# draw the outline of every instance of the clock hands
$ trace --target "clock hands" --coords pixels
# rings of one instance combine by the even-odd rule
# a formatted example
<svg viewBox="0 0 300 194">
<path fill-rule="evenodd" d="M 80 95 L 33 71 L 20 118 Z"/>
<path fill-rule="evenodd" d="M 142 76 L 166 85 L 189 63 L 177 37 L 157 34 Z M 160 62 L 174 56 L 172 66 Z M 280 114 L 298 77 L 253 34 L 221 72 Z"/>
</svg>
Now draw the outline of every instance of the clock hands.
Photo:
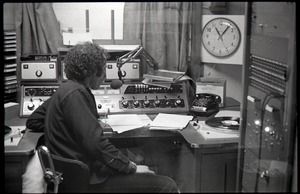
<svg viewBox="0 0 300 194">
<path fill-rule="evenodd" d="M 225 30 L 224 30 L 221 34 L 217 28 L 215 28 L 215 29 L 218 35 L 219 36 L 217 40 L 221 39 L 222 43 L 224 47 L 227 51 L 228 52 L 229 52 L 228 49 L 225 44 L 223 40 L 223 36 L 229 28 L 229 25 L 228 25 Z"/>
<path fill-rule="evenodd" d="M 219 36 L 217 40 L 221 39 L 223 41 L 222 37 L 222 33 L 221 35 L 217 28 L 215 28 L 218 34 L 218 36 Z"/>
<path fill-rule="evenodd" d="M 215 28 L 217 32 L 219 37 L 218 38 L 217 40 L 221 39 L 222 42 L 223 40 L 223 36 L 225 32 L 229 29 L 229 26 L 227 26 L 227 28 L 220 34 L 219 30 L 216 28 Z"/>
<path fill-rule="evenodd" d="M 229 29 L 229 26 L 227 26 L 227 27 L 223 32 L 221 35 L 223 38 L 223 34 Z"/>
</svg>

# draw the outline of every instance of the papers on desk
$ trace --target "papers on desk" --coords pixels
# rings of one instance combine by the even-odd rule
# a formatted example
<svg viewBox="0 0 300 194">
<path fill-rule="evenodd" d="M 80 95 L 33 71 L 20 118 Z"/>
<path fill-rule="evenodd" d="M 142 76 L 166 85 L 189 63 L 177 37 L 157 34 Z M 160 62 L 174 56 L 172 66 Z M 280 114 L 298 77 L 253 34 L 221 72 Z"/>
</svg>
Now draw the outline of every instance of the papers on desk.
<svg viewBox="0 0 300 194">
<path fill-rule="evenodd" d="M 107 119 L 101 119 L 102 122 L 109 125 L 112 129 L 114 131 L 118 133 L 120 133 L 134 129 L 149 125 L 151 122 L 151 120 L 147 115 L 143 114 L 139 115 L 135 114 L 118 114 L 114 115 L 108 115 Z"/>
<path fill-rule="evenodd" d="M 234 110 L 221 110 L 214 116 L 217 117 L 240 117 L 240 111 Z"/>
<path fill-rule="evenodd" d="M 193 119 L 193 116 L 187 115 L 173 114 L 159 113 L 155 118 L 150 124 L 150 130 L 181 130 L 186 127 L 189 122 L 189 121 Z"/>
</svg>

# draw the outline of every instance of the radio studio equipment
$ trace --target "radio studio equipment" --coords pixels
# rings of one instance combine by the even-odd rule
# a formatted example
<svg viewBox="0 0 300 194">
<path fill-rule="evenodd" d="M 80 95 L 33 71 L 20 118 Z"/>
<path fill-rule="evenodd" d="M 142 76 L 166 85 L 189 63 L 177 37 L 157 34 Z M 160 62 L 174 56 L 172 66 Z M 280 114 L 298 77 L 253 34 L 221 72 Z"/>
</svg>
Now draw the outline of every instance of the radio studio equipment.
<svg viewBox="0 0 300 194">
<path fill-rule="evenodd" d="M 121 113 L 164 113 L 186 113 L 189 111 L 189 107 L 187 87 L 187 82 L 182 82 L 178 83 L 172 83 L 171 87 L 167 88 L 158 86 L 149 85 L 141 83 L 126 83 L 122 84 L 119 89 L 114 89 L 108 85 L 101 86 L 99 90 L 92 90 L 93 95 L 94 94 L 97 106 L 98 114 L 101 115 L 105 115 L 108 111 L 110 114 Z"/>
<path fill-rule="evenodd" d="M 58 55 L 56 54 L 37 54 L 33 55 L 29 55 L 21 58 L 20 65 L 20 102 L 19 117 L 26 117 L 30 116 L 33 111 L 37 108 L 54 93 L 59 86 L 59 69 L 57 61 Z"/>
<path fill-rule="evenodd" d="M 34 81 L 38 80 L 47 81 L 56 81 L 58 78 L 57 57 L 57 55 L 31 55 L 33 56 L 23 57 L 21 60 L 20 75 L 21 73 L 21 81 Z"/>
<path fill-rule="evenodd" d="M 198 116 L 209 116 L 219 111 L 219 105 L 221 102 L 221 98 L 219 95 L 207 93 L 198 93 L 193 101 L 192 106 L 190 110 L 191 113 Z"/>
<path fill-rule="evenodd" d="M 44 86 L 21 86 L 21 93 L 20 112 L 20 117 L 26 117 L 30 116 L 32 112 L 49 98 L 55 93 L 59 86 L 48 86 L 42 85 Z"/>
<path fill-rule="evenodd" d="M 188 82 L 173 82 L 170 87 L 165 87 L 145 84 L 140 81 L 141 77 L 141 60 L 147 63 L 152 69 L 157 70 L 158 68 L 158 63 L 147 53 L 143 47 L 139 46 L 118 58 L 117 57 L 116 62 L 108 61 L 106 71 L 108 77 L 98 90 L 92 90 L 96 100 L 98 115 L 106 115 L 108 112 L 112 114 L 119 113 L 188 113 L 189 109 Z M 31 79 L 31 82 L 26 83 L 27 79 L 21 87 L 21 94 L 20 117 L 28 117 L 36 108 L 53 95 L 61 83 L 67 79 L 64 73 L 64 58 L 70 48 L 59 48 L 57 63 L 58 66 L 55 65 L 55 74 L 57 69 L 58 69 L 57 83 L 45 82 L 50 80 L 46 80 L 37 84 L 35 84 L 38 79 Z M 32 74 L 34 74 L 40 70 L 42 65 L 47 64 L 47 68 L 52 61 L 44 61 L 43 63 L 37 62 L 39 65 L 33 66 L 35 71 L 31 72 L 31 77 L 37 76 Z M 48 73 L 42 71 L 42 76 Z M 29 64 L 29 62 L 27 61 L 22 64 Z M 52 70 L 48 70 L 50 75 Z"/>
<path fill-rule="evenodd" d="M 110 56 L 107 61 L 105 70 L 106 72 L 106 78 L 105 82 L 110 82 L 114 88 L 116 87 L 120 87 L 121 83 L 123 83 L 123 80 L 138 81 L 142 80 L 141 79 L 141 72 L 142 74 L 141 62 L 139 58 L 136 58 L 137 55 L 134 56 L 130 55 L 135 53 L 133 52 L 141 52 L 138 47 L 135 49 L 129 52 L 120 48 L 120 51 L 116 51 L 112 50 L 109 49 L 109 46 L 102 46 L 106 48 Z M 63 81 L 67 80 L 66 76 L 64 72 L 64 58 L 68 52 L 69 48 L 59 48 L 58 51 L 58 65 L 61 73 L 62 79 Z M 125 57 L 130 57 L 126 59 L 125 58 Z M 119 58 L 120 55 L 123 56 Z M 120 76 L 121 76 L 121 80 L 120 81 Z M 120 69 L 122 66 L 122 70 Z"/>
<path fill-rule="evenodd" d="M 245 64 L 244 89 L 245 93 L 244 97 L 243 120 L 241 123 L 241 156 L 239 186 L 243 192 L 290 192 L 293 174 L 297 169 L 293 169 L 297 164 L 294 159 L 297 148 L 295 147 L 296 125 L 296 93 L 297 89 L 296 84 L 296 32 L 296 9 L 294 4 L 290 2 L 283 2 L 272 4 L 271 10 L 268 3 L 258 2 L 254 2 L 248 5 L 248 10 L 249 14 L 248 23 L 250 25 L 251 35 L 249 38 L 249 53 Z"/>
<path fill-rule="evenodd" d="M 140 60 L 138 59 L 134 59 L 122 66 L 122 75 L 123 79 L 133 80 L 137 80 L 141 79 L 141 75 L 140 77 L 141 71 Z M 106 80 L 109 81 L 119 79 L 118 72 L 119 72 L 119 68 L 117 67 L 117 63 L 113 61 L 109 60 L 106 64 Z"/>
<path fill-rule="evenodd" d="M 140 57 L 141 57 L 146 61 L 149 66 L 155 70 L 159 69 L 158 68 L 158 64 L 145 50 L 142 46 L 138 46 L 137 48 L 133 50 L 118 58 L 117 59 L 116 64 L 118 69 L 117 74 L 119 79 L 112 80 L 111 84 L 111 88 L 113 89 L 117 89 L 121 87 L 122 86 L 124 82 L 123 77 L 125 77 L 127 73 L 124 69 L 122 71 L 121 67 L 122 67 L 129 62 L 132 61 L 139 56 Z"/>
</svg>

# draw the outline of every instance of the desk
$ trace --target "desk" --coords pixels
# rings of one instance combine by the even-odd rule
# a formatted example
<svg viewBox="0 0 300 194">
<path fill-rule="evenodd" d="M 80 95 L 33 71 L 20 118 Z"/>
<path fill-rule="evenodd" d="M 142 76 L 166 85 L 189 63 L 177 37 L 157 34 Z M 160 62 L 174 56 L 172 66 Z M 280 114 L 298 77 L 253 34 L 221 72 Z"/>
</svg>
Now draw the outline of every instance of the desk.
<svg viewBox="0 0 300 194">
<path fill-rule="evenodd" d="M 182 192 L 226 192 L 235 190 L 237 165 L 237 158 L 238 142 L 229 143 L 207 142 L 193 127 L 189 126 L 181 131 L 152 131 L 145 128 L 136 129 L 119 134 L 114 133 L 106 135 L 112 143 L 121 148 L 134 147 L 139 147 L 143 149 L 146 154 L 145 157 L 146 164 L 153 168 L 157 173 L 170 176 L 175 180 Z M 22 175 L 24 172 L 30 156 L 35 153 L 35 149 L 44 133 L 33 132 L 27 129 L 20 143 L 17 147 L 5 147 L 5 188 L 7 192 L 22 192 Z M 26 124 L 26 118 L 20 118 L 16 117 L 6 121 L 5 124 L 9 126 L 17 125 L 20 126 Z M 196 119 L 204 120 L 208 118 L 199 118 Z"/>
<path fill-rule="evenodd" d="M 43 133 L 37 133 L 31 132 L 26 130 L 18 146 L 5 147 L 5 192 L 22 193 L 22 174 L 25 172 L 27 164 L 30 158 L 35 152 L 35 148 L 39 140 Z M 25 126 L 26 119 L 21 119 L 17 117 L 9 120 L 5 121 L 5 125 L 12 126 L 16 125 L 17 126 Z"/>
</svg>

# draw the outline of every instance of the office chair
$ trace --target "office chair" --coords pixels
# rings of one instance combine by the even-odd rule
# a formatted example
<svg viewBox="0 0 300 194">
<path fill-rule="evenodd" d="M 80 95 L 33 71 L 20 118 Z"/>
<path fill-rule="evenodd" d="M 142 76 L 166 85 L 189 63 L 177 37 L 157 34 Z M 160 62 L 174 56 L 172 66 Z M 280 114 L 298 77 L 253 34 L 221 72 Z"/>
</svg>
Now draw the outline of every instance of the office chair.
<svg viewBox="0 0 300 194">
<path fill-rule="evenodd" d="M 43 145 L 37 148 L 39 158 L 43 171 L 45 180 L 47 184 L 47 190 L 45 191 L 52 193 L 56 193 L 60 192 L 67 193 L 88 192 L 89 181 L 90 177 L 90 171 L 87 165 L 82 162 L 78 160 L 63 158 L 50 153 L 49 149 Z"/>
</svg>

